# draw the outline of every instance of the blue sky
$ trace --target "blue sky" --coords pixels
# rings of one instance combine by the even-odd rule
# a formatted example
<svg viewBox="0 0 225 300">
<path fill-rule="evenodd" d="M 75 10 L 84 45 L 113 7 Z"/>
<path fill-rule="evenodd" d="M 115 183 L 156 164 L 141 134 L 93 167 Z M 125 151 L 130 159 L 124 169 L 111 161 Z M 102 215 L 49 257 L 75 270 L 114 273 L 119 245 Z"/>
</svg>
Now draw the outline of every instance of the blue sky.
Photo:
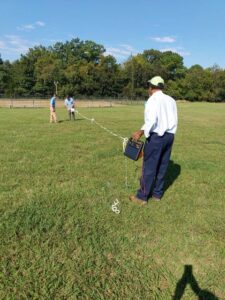
<svg viewBox="0 0 225 300">
<path fill-rule="evenodd" d="M 144 0 L 59 0 L 1 0 L 0 35 L 0 52 L 3 59 L 12 61 L 18 58 L 30 48 L 36 45 L 51 45 L 58 41 L 64 42 L 78 36 L 82 40 L 90 40 L 103 45 L 108 53 L 113 55 L 119 62 L 123 62 L 131 54 L 141 53 L 147 49 L 156 49 L 162 51 L 171 50 L 183 56 L 185 65 L 189 67 L 195 64 L 199 64 L 204 67 L 210 67 L 216 64 L 225 69 L 225 0 Z"/>
</svg>

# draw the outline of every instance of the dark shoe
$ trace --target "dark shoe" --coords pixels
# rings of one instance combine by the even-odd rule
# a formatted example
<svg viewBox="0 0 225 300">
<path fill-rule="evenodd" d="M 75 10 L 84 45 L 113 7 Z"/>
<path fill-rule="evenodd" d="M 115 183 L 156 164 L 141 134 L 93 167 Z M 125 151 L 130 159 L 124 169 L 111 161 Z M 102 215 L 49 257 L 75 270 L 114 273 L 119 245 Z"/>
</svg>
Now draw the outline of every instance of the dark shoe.
<svg viewBox="0 0 225 300">
<path fill-rule="evenodd" d="M 134 195 L 130 195 L 129 197 L 130 201 L 131 201 L 138 204 L 143 205 L 147 205 L 147 201 L 140 199 Z"/>
<path fill-rule="evenodd" d="M 159 202 L 160 202 L 161 199 L 154 196 L 152 196 L 152 200 Z"/>
</svg>

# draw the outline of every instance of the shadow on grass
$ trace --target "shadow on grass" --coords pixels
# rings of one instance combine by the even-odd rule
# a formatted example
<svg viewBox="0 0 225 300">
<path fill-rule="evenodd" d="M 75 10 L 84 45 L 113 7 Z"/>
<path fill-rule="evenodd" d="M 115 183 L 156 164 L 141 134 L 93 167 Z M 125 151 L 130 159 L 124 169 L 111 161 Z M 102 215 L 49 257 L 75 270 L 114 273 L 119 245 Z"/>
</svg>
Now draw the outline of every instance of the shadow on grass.
<svg viewBox="0 0 225 300">
<path fill-rule="evenodd" d="M 58 123 L 61 123 L 69 121 L 70 120 L 58 120 Z"/>
<path fill-rule="evenodd" d="M 170 159 L 169 164 L 167 171 L 166 178 L 165 176 L 164 192 L 169 188 L 178 177 L 180 175 L 181 171 L 181 167 L 180 165 L 175 163 L 171 160 Z"/>
<path fill-rule="evenodd" d="M 80 121 L 84 121 L 85 119 L 80 118 L 76 118 L 75 121 L 75 122 Z"/>
<path fill-rule="evenodd" d="M 182 297 L 185 291 L 186 286 L 189 284 L 191 288 L 198 298 L 200 300 L 220 300 L 216 296 L 207 290 L 203 290 L 199 287 L 198 283 L 193 274 L 192 269 L 192 265 L 185 265 L 184 268 L 184 272 L 181 278 L 177 283 L 173 298 L 171 299 L 174 300 L 180 300 Z"/>
<path fill-rule="evenodd" d="M 58 123 L 69 122 L 74 122 L 81 121 L 85 120 L 80 118 L 78 119 L 76 118 L 75 120 L 71 120 L 67 119 L 63 120 L 59 120 Z"/>
</svg>

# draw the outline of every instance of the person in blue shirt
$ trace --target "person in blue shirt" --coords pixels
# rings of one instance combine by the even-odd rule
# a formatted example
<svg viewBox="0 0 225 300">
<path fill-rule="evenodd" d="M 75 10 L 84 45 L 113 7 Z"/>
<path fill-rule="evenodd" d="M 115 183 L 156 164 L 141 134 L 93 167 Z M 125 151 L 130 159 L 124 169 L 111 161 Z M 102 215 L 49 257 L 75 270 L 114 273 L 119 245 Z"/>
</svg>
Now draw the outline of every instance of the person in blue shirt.
<svg viewBox="0 0 225 300">
<path fill-rule="evenodd" d="M 74 103 L 74 99 L 70 96 L 68 95 L 65 100 L 64 102 L 65 106 L 67 109 L 69 117 L 69 121 L 70 120 L 73 118 L 74 121 L 75 119 L 75 114 Z"/>
<path fill-rule="evenodd" d="M 55 113 L 56 109 L 56 102 L 57 96 L 55 93 L 52 98 L 50 100 L 50 123 L 57 123 L 57 119 L 56 112 Z"/>
</svg>

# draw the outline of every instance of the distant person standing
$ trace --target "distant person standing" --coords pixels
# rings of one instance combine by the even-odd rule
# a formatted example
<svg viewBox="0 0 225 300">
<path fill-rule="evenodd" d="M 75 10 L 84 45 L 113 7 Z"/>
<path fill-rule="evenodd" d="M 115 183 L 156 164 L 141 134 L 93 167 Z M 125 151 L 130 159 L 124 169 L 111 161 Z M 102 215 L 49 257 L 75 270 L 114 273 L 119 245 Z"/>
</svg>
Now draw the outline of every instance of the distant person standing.
<svg viewBox="0 0 225 300">
<path fill-rule="evenodd" d="M 55 113 L 56 109 L 56 102 L 57 96 L 55 93 L 52 98 L 50 100 L 50 123 L 57 123 L 57 119 L 56 112 Z"/>
<path fill-rule="evenodd" d="M 69 117 L 69 121 L 70 120 L 73 118 L 74 121 L 75 119 L 75 111 L 74 106 L 75 108 L 74 101 L 73 97 L 72 97 L 68 95 L 65 100 L 64 102 L 65 106 L 67 109 Z"/>
</svg>

